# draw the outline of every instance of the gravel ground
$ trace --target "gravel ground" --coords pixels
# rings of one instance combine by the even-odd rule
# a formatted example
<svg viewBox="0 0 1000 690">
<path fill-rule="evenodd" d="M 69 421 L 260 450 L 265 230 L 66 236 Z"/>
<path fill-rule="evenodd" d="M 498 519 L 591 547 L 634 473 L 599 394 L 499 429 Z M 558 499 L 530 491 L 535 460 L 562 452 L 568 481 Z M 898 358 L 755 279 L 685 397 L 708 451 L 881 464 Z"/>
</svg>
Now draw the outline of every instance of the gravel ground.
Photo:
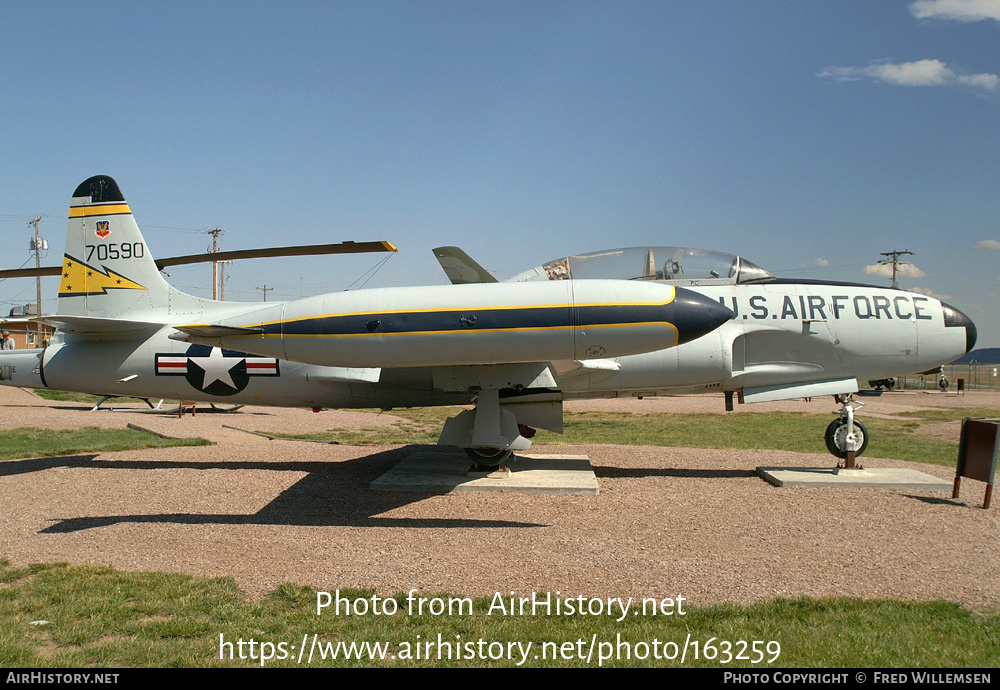
<svg viewBox="0 0 1000 690">
<path fill-rule="evenodd" d="M 88 413 L 82 404 L 46 402 L 20 389 L 0 388 L 0 427 L 37 426 L 48 428 L 122 427 L 131 422 L 175 436 L 206 436 L 217 445 L 0 462 L 0 555 L 18 564 L 51 561 L 108 563 L 122 569 L 175 571 L 232 576 L 251 597 L 262 596 L 284 581 L 324 588 L 373 587 L 384 593 L 415 588 L 472 595 L 557 590 L 568 596 L 685 596 L 694 605 L 806 595 L 888 596 L 909 599 L 947 599 L 975 609 L 1000 609 L 1000 509 L 981 510 L 984 484 L 966 480 L 960 500 L 939 494 L 876 490 L 778 489 L 751 475 L 757 465 L 829 467 L 830 456 L 785 452 L 755 452 L 636 446 L 536 447 L 535 451 L 588 453 L 601 485 L 599 496 L 532 496 L 493 493 L 441 495 L 376 493 L 366 487 L 407 452 L 401 447 L 353 447 L 270 440 L 222 427 L 298 431 L 392 423 L 392 416 L 353 412 L 245 408 L 238 413 L 172 417 L 126 413 Z M 861 418 L 929 406 L 1000 407 L 1000 394 L 896 393 L 869 400 Z M 722 396 L 574 402 L 568 408 L 650 412 L 722 412 Z M 739 414 L 781 409 L 826 413 L 836 407 L 829 398 L 740 407 Z M 951 480 L 955 471 L 943 467 L 866 458 L 866 465 L 912 467 Z"/>
</svg>

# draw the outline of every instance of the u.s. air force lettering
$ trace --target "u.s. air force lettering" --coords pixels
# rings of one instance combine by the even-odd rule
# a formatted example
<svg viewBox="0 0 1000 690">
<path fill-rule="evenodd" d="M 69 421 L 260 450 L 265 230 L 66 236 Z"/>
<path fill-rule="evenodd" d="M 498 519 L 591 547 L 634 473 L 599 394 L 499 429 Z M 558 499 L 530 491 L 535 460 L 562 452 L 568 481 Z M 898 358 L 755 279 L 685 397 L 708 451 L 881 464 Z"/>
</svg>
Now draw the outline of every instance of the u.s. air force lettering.
<svg viewBox="0 0 1000 690">
<path fill-rule="evenodd" d="M 278 360 L 274 358 L 254 356 L 231 350 L 201 345 L 191 345 L 184 355 L 172 354 L 156 354 L 156 375 L 161 376 L 184 376 L 192 387 L 202 392 L 218 396 L 234 395 L 247 387 L 251 376 L 279 376 Z"/>
<path fill-rule="evenodd" d="M 839 320 L 847 316 L 863 320 L 871 319 L 900 320 L 932 320 L 930 299 L 909 294 L 890 297 L 885 295 L 834 295 L 827 297 L 816 295 L 801 295 L 749 296 L 748 303 L 741 305 L 737 297 L 732 296 L 728 302 L 725 297 L 720 297 L 718 302 L 732 309 L 736 318 L 749 319 Z"/>
</svg>

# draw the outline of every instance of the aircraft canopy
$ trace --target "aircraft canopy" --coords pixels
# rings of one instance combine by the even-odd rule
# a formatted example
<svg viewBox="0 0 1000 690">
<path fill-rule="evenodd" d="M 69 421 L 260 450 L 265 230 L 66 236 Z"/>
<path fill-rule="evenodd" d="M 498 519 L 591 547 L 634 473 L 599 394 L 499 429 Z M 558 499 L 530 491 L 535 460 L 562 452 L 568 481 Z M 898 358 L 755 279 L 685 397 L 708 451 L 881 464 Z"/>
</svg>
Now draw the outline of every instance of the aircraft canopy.
<svg viewBox="0 0 1000 690">
<path fill-rule="evenodd" d="M 753 263 L 735 255 L 712 251 L 676 247 L 657 246 L 653 247 L 635 247 L 601 251 L 567 257 L 548 262 L 510 278 L 511 283 L 535 280 L 595 279 L 661 280 L 679 284 L 737 284 L 774 277 L 769 272 Z"/>
</svg>

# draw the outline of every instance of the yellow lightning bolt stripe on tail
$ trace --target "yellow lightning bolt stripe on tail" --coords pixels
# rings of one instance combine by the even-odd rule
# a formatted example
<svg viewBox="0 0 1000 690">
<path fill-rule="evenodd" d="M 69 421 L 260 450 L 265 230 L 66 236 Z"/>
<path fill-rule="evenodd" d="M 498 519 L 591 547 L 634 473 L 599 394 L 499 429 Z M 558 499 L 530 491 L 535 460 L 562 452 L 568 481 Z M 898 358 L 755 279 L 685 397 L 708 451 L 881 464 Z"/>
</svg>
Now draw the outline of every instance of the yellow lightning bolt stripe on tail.
<svg viewBox="0 0 1000 690">
<path fill-rule="evenodd" d="M 62 278 L 59 289 L 59 297 L 82 295 L 94 295 L 107 294 L 109 289 L 136 289 L 145 290 L 145 287 L 110 269 L 99 269 L 88 265 L 67 254 L 64 258 Z"/>
</svg>

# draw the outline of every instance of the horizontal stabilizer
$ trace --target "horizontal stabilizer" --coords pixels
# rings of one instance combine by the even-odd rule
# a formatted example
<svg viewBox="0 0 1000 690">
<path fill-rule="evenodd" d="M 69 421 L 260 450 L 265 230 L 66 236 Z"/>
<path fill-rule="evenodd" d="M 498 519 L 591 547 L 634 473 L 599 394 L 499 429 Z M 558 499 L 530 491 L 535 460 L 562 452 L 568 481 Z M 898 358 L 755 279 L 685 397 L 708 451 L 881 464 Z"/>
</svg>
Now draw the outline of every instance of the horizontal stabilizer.
<svg viewBox="0 0 1000 690">
<path fill-rule="evenodd" d="M 53 315 L 18 319 L 5 319 L 3 323 L 39 323 L 66 333 L 71 333 L 81 335 L 102 335 L 152 332 L 161 329 L 165 324 L 159 322 L 155 322 L 77 315 Z"/>
</svg>

